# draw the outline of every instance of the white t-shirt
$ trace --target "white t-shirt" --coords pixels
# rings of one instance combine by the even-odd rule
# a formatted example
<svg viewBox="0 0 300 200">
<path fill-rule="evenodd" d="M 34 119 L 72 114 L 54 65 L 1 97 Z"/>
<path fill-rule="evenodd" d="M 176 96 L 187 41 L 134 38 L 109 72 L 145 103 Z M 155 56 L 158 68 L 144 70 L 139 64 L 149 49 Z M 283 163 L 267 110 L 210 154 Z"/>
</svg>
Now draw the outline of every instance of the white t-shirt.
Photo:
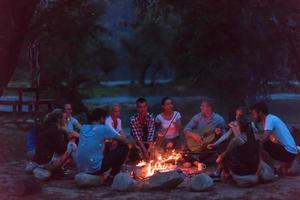
<svg viewBox="0 0 300 200">
<path fill-rule="evenodd" d="M 162 114 L 157 115 L 156 120 L 155 118 L 156 123 L 160 124 L 160 126 L 164 134 L 167 129 L 168 129 L 167 133 L 165 134 L 165 138 L 167 139 L 171 139 L 176 137 L 179 136 L 179 133 L 177 129 L 174 124 L 174 122 L 176 122 L 181 119 L 181 114 L 179 112 L 175 111 L 174 110 L 172 118 L 170 120 L 166 120 L 163 116 Z M 172 121 L 172 125 L 171 123 Z M 169 126 L 169 130 L 168 128 Z"/>
<path fill-rule="evenodd" d="M 106 118 L 105 123 L 107 125 L 116 131 L 116 132 L 120 133 L 122 130 L 122 123 L 120 118 L 117 119 L 117 128 L 114 128 L 113 121 L 111 117 L 112 116 L 110 116 Z"/>
<path fill-rule="evenodd" d="M 293 137 L 290 132 L 288 128 L 284 122 L 276 116 L 271 114 L 268 114 L 266 117 L 264 128 L 265 131 L 270 131 L 271 133 L 271 138 L 273 137 L 278 142 L 282 145 L 283 145 L 285 149 L 289 152 L 293 154 L 297 154 L 297 147 Z"/>
</svg>

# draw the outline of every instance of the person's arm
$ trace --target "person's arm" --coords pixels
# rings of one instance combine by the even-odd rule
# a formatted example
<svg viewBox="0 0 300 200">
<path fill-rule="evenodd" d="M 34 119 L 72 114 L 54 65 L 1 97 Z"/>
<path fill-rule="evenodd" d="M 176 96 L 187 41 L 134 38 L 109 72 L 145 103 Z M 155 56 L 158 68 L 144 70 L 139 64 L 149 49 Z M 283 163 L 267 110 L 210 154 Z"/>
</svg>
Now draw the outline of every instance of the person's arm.
<svg viewBox="0 0 300 200">
<path fill-rule="evenodd" d="M 269 137 L 272 132 L 269 130 L 265 130 L 264 132 L 263 130 L 263 134 L 260 134 L 259 137 L 259 141 L 262 143 L 270 139 L 269 138 Z"/>
<path fill-rule="evenodd" d="M 232 133 L 232 131 L 230 128 L 226 133 L 221 136 L 217 141 L 212 144 L 214 148 L 216 146 L 217 146 L 221 143 L 229 138 Z"/>
<path fill-rule="evenodd" d="M 225 135 L 226 130 L 226 126 L 225 121 L 222 117 L 222 120 L 221 118 L 216 128 L 215 129 L 215 134 L 219 136 L 223 135 L 224 133 Z"/>
<path fill-rule="evenodd" d="M 163 137 L 163 132 L 161 124 L 161 121 L 159 119 L 159 114 L 155 119 L 155 128 L 157 133 L 156 133 L 158 137 L 159 138 Z"/>
<path fill-rule="evenodd" d="M 61 128 L 63 131 L 64 129 L 65 133 L 66 131 L 69 139 L 74 138 L 79 138 L 80 136 L 81 135 L 77 132 L 73 130 L 70 130 L 65 127 Z"/>
<path fill-rule="evenodd" d="M 74 124 L 75 128 L 75 129 L 79 131 L 81 129 L 81 125 L 77 119 Z"/>
<path fill-rule="evenodd" d="M 179 133 L 182 131 L 182 126 L 181 117 L 180 113 L 178 113 L 179 117 L 178 115 L 177 119 L 173 120 L 175 121 L 173 122 L 176 128 Z"/>
<path fill-rule="evenodd" d="M 148 137 L 147 139 L 149 143 L 150 141 L 150 146 L 154 143 L 155 139 L 155 120 L 151 115 L 148 120 L 148 125 L 147 123 L 148 127 L 147 126 L 148 130 Z"/>
<path fill-rule="evenodd" d="M 131 119 L 130 122 L 131 134 L 133 138 L 137 141 L 142 141 L 142 136 L 141 138 L 140 131 L 138 125 L 137 125 L 135 120 L 133 119 Z"/>
<path fill-rule="evenodd" d="M 198 121 L 198 115 L 197 115 L 193 117 L 189 122 L 184 129 L 184 133 L 188 132 L 192 132 L 192 129 L 196 127 L 197 127 Z"/>
<path fill-rule="evenodd" d="M 200 144 L 203 142 L 202 138 L 198 135 L 192 132 L 192 129 L 196 127 L 197 127 L 198 123 L 198 115 L 197 115 L 195 116 L 194 116 L 186 126 L 184 129 L 184 134 L 186 138 L 186 139 L 190 138 L 196 142 Z"/>
<path fill-rule="evenodd" d="M 271 134 L 273 129 L 274 129 L 274 124 L 272 119 L 270 119 L 266 118 L 265 121 L 264 127 L 264 131 L 262 135 L 261 134 L 259 140 L 262 142 L 264 142 L 268 140 L 270 135 Z"/>
</svg>

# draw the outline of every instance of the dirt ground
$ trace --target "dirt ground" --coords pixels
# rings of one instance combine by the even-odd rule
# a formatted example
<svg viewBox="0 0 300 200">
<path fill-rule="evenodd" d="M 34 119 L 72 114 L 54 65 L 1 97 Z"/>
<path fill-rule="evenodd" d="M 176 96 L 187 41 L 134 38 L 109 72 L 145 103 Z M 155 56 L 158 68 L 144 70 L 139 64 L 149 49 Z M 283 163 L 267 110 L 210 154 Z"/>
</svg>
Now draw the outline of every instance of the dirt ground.
<svg viewBox="0 0 300 200">
<path fill-rule="evenodd" d="M 153 199 L 157 200 L 164 199 L 209 199 L 207 200 L 222 199 L 226 200 L 235 199 L 293 199 L 300 199 L 300 176 L 294 177 L 281 177 L 271 183 L 261 184 L 251 188 L 238 188 L 231 184 L 217 183 L 214 186 L 212 190 L 205 192 L 191 192 L 187 186 L 188 184 L 188 180 L 180 185 L 177 189 L 169 191 L 150 191 L 148 190 L 122 193 L 113 191 L 108 187 L 102 187 L 86 189 L 78 189 L 72 180 L 51 180 L 42 184 L 42 190 L 39 194 L 23 197 L 17 196 L 15 192 L 16 184 L 19 181 L 29 177 L 29 175 L 24 174 L 25 160 L 25 147 L 26 133 L 28 129 L 28 125 L 21 123 L 8 123 L 9 121 L 7 117 L 0 116 L 0 200 L 19 199 L 28 199 L 32 200 L 39 199 L 109 199 L 126 199 L 130 200 L 139 199 Z"/>
</svg>

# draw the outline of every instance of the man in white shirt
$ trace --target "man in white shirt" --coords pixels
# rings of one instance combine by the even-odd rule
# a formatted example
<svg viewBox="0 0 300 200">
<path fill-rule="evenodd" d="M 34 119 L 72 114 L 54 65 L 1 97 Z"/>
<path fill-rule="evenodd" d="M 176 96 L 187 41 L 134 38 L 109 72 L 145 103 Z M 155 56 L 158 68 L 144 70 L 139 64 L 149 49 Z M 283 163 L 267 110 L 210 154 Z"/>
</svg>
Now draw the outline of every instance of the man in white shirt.
<svg viewBox="0 0 300 200">
<path fill-rule="evenodd" d="M 295 159 L 298 152 L 296 144 L 294 139 L 287 126 L 281 119 L 276 116 L 269 113 L 267 105 L 264 103 L 257 103 L 251 107 L 252 116 L 256 122 L 262 122 L 263 126 L 263 133 L 260 138 L 263 145 L 263 149 L 274 159 L 278 161 L 283 162 L 282 168 L 283 172 L 288 174 L 293 162 Z"/>
</svg>

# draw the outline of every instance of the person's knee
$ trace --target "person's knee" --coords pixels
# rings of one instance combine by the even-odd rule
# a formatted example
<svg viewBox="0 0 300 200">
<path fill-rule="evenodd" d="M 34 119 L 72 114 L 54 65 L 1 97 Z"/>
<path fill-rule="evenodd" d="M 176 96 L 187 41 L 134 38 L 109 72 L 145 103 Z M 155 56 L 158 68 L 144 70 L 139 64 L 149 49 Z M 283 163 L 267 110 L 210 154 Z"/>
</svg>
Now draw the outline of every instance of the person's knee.
<svg viewBox="0 0 300 200">
<path fill-rule="evenodd" d="M 29 151 L 25 154 L 27 154 L 27 158 L 32 161 L 33 161 L 35 154 L 35 150 L 30 150 L 32 151 Z"/>
</svg>

